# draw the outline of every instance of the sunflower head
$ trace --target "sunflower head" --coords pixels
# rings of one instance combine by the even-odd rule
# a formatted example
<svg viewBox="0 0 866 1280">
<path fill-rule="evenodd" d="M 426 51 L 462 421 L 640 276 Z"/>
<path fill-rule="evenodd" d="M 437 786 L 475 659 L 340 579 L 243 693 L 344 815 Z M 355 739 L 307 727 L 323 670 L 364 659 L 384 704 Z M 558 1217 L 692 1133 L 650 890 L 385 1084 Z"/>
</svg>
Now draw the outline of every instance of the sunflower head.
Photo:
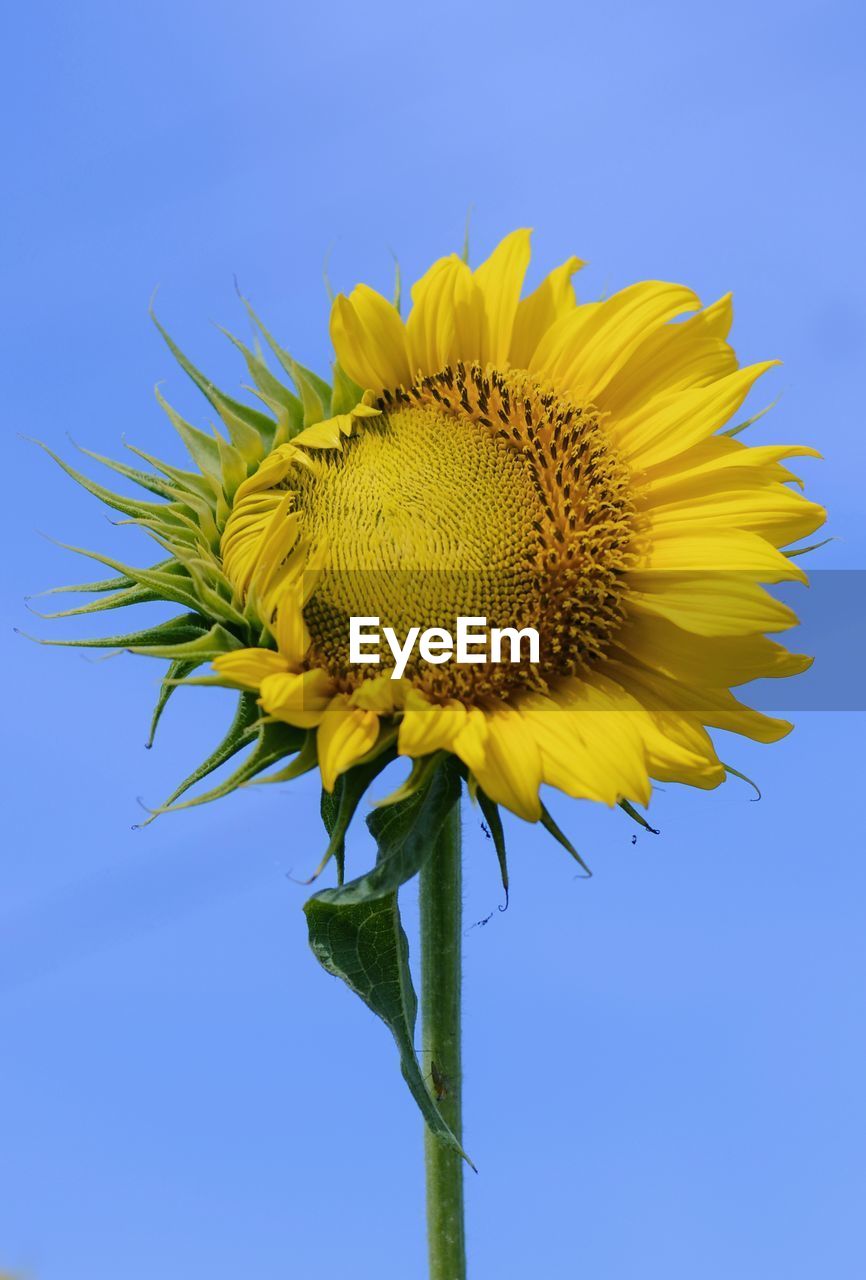
<svg viewBox="0 0 866 1280">
<path fill-rule="evenodd" d="M 339 884 L 316 892 L 305 905 L 311 947 L 326 970 L 341 977 L 389 1025 L 399 1049 L 403 1075 L 433 1134 L 462 1155 L 458 1133 L 445 1122 L 434 1065 L 420 1064 L 414 1048 L 416 1002 L 398 906 L 399 888 L 421 871 L 446 896 L 457 888 L 432 850 L 456 852 L 453 829 L 463 782 L 480 806 L 508 888 L 500 805 L 543 826 L 580 861 L 541 801 L 542 785 L 622 808 L 647 827 L 634 805 L 649 803 L 652 778 L 714 788 L 727 776 L 707 730 L 717 727 L 770 743 L 791 728 L 741 704 L 730 690 L 757 677 L 794 675 L 809 663 L 767 637 L 797 620 L 763 585 L 800 578 L 792 544 L 819 527 L 825 512 L 803 496 L 785 461 L 815 450 L 793 445 L 746 446 L 728 423 L 769 363 L 740 368 L 729 342 L 730 298 L 705 308 L 688 288 L 656 281 L 638 283 L 602 301 L 578 304 L 570 281 L 581 262 L 570 258 L 524 297 L 530 233 L 517 230 L 475 271 L 456 255 L 437 261 L 414 287 L 409 315 L 363 284 L 333 302 L 330 329 L 336 355 L 331 384 L 297 364 L 250 313 L 290 386 L 267 366 L 260 351 L 237 341 L 262 408 L 223 394 L 167 341 L 220 420 L 209 435 L 164 406 L 194 462 L 184 470 L 135 450 L 145 468 L 98 458 L 145 491 L 145 498 L 118 495 L 61 463 L 87 489 L 151 534 L 159 548 L 156 564 L 140 568 L 89 552 L 114 575 L 69 589 L 95 593 L 96 600 L 55 617 L 163 600 L 181 611 L 156 627 L 84 642 L 169 659 L 151 730 L 178 684 L 224 685 L 239 692 L 236 715 L 224 739 L 173 793 L 163 810 L 215 798 L 251 781 L 286 781 L 318 768 L 329 843 L 319 869 L 334 858 Z M 378 849 L 375 867 L 346 883 L 343 876 L 345 833 L 367 786 L 396 755 L 412 760 L 410 776 L 367 820 Z M 511 661 L 453 662 L 441 648 L 454 620 L 476 622 L 512 637 Z M 393 663 L 353 651 L 353 627 L 360 619 L 386 631 Z M 179 796 L 245 750 L 241 763 L 220 785 L 179 804 Z"/>
<path fill-rule="evenodd" d="M 150 530 L 162 549 L 159 563 L 142 571 L 96 556 L 119 574 L 88 588 L 108 593 L 93 609 L 158 598 L 180 603 L 187 612 L 162 626 L 107 641 L 172 661 L 156 715 L 177 683 L 220 683 L 240 692 L 239 712 L 226 741 L 180 790 L 247 745 L 253 753 L 216 795 L 278 763 L 277 779 L 318 767 L 327 793 L 346 775 L 371 777 L 396 754 L 412 758 L 416 782 L 446 755 L 485 803 L 549 822 L 539 794 L 545 782 L 573 796 L 628 806 L 649 802 L 652 778 L 715 787 L 726 775 L 707 730 L 715 726 L 769 742 L 790 728 L 737 702 L 730 689 L 757 677 L 795 674 L 809 663 L 767 637 L 796 621 L 763 585 L 803 577 L 788 547 L 820 525 L 824 511 L 803 497 L 784 461 L 815 450 L 793 445 L 747 447 L 727 425 L 770 362 L 741 368 L 729 343 L 730 297 L 705 308 L 688 288 L 658 281 L 640 282 L 600 302 L 577 303 L 571 279 L 582 264 L 572 257 L 524 296 L 530 233 L 517 230 L 475 271 L 456 254 L 440 260 L 413 286 L 410 314 L 363 284 L 333 302 L 330 327 L 336 358 L 331 384 L 300 367 L 256 320 L 291 388 L 268 368 L 260 352 L 238 342 L 263 409 L 226 397 L 172 348 L 214 407 L 222 426 L 209 436 L 167 409 L 196 467 L 181 471 L 143 455 L 153 471 L 110 464 L 148 489 L 155 501 L 121 499 L 73 472 L 89 489 Z M 536 631 L 539 651 L 519 651 L 516 661 L 459 664 L 413 647 L 401 667 L 351 658 L 350 619 L 374 618 L 403 642 L 417 631 L 445 632 L 459 617 L 482 618 L 490 628 Z"/>
</svg>

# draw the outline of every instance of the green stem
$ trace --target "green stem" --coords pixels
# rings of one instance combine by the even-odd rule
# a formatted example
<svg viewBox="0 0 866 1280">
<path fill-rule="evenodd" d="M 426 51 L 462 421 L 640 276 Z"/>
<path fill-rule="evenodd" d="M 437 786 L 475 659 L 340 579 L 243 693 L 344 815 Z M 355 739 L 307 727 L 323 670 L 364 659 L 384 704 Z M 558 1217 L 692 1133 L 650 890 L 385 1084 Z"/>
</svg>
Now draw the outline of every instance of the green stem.
<svg viewBox="0 0 866 1280">
<path fill-rule="evenodd" d="M 462 882 L 460 809 L 455 804 L 420 875 L 422 1051 L 425 1073 L 442 1115 L 458 1140 L 462 1139 L 461 1004 Z M 462 1157 L 425 1129 L 429 1280 L 466 1280 Z"/>
</svg>

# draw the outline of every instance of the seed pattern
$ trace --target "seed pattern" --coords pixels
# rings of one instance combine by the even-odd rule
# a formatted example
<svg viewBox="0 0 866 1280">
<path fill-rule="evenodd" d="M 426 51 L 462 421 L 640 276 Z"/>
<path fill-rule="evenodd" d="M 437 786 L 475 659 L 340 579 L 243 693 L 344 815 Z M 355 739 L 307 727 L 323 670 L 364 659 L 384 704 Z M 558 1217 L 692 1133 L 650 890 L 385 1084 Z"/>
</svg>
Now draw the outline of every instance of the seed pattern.
<svg viewBox="0 0 866 1280">
<path fill-rule="evenodd" d="M 348 615 L 375 615 L 403 636 L 410 625 L 453 627 L 457 614 L 486 616 L 489 626 L 535 626 L 540 634 L 540 663 L 432 666 L 415 657 L 406 674 L 434 700 L 457 697 L 468 703 L 527 687 L 544 688 L 552 676 L 577 672 L 604 654 L 623 619 L 623 576 L 632 563 L 635 518 L 628 471 L 615 455 L 596 412 L 554 394 L 525 373 L 458 363 L 412 384 L 384 390 L 375 404 L 383 412 L 349 440 L 343 450 L 316 453 L 311 467 L 293 472 L 289 482 L 304 513 L 306 533 L 313 543 L 328 530 L 330 565 L 304 613 L 313 640 L 309 663 L 326 667 L 345 691 L 384 668 L 348 664 Z"/>
</svg>

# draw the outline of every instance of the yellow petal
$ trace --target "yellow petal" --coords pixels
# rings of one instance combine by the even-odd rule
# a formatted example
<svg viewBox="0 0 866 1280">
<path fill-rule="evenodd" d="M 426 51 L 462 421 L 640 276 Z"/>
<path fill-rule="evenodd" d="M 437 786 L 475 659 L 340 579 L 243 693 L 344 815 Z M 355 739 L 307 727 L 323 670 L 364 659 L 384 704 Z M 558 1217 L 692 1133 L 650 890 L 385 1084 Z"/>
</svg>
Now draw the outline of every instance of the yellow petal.
<svg viewBox="0 0 866 1280">
<path fill-rule="evenodd" d="M 408 383 L 410 379 L 405 330 L 396 308 L 378 293 L 365 285 L 358 285 L 348 298 L 338 294 L 332 307 L 330 325 L 331 337 L 339 363 L 350 378 L 363 388 L 375 391 Z"/>
<path fill-rule="evenodd" d="M 261 610 L 262 619 L 269 622 L 270 612 L 264 604 L 264 599 L 274 584 L 284 576 L 284 564 L 294 549 L 295 559 L 303 558 L 304 548 L 297 543 L 302 517 L 301 512 L 291 510 L 295 495 L 279 493 L 281 499 L 265 528 L 259 528 L 255 542 L 249 537 L 245 545 L 248 553 L 254 556 L 252 571 L 248 574 L 247 593 L 252 604 Z"/>
<path fill-rule="evenodd" d="M 533 738 L 526 733 L 526 726 L 517 710 L 504 704 L 486 711 L 472 710 L 483 716 L 485 727 L 483 750 L 477 751 L 478 742 L 471 739 L 472 729 L 477 734 L 477 720 L 470 714 L 464 727 L 455 738 L 455 749 L 474 774 L 478 783 L 490 798 L 528 821 L 537 821 L 541 815 L 539 792 L 542 779 L 541 755 Z"/>
<path fill-rule="evenodd" d="M 436 262 L 412 288 L 413 305 L 406 328 L 410 362 L 413 376 L 433 373 L 460 360 L 468 363 L 481 358 L 485 339 L 486 323 L 483 294 L 468 266 L 453 254 Z"/>
<path fill-rule="evenodd" d="M 308 728 L 319 724 L 332 698 L 333 686 L 330 676 L 323 669 L 315 668 L 302 673 L 273 674 L 263 679 L 260 689 L 260 703 L 267 714 L 294 726 Z"/>
<path fill-rule="evenodd" d="M 641 477 L 641 481 L 651 493 L 654 501 L 663 501 L 689 481 L 732 468 L 753 470 L 761 473 L 767 480 L 788 481 L 794 478 L 788 469 L 780 466 L 780 461 L 792 457 L 806 456 L 821 459 L 821 454 L 816 449 L 801 445 L 772 445 L 750 446 L 728 436 L 711 436 L 692 447 L 648 469 Z"/>
<path fill-rule="evenodd" d="M 658 673 L 634 667 L 628 672 L 631 684 L 653 694 L 667 711 L 695 718 L 702 724 L 736 733 L 764 743 L 775 742 L 789 733 L 792 726 L 788 721 L 769 717 L 739 702 L 729 690 L 690 686 L 680 681 L 671 679 Z"/>
<path fill-rule="evenodd" d="M 808 669 L 812 661 L 807 655 L 794 654 L 762 634 L 708 637 L 689 632 L 662 618 L 632 614 L 617 634 L 617 646 L 644 665 L 672 678 L 693 684 L 704 683 L 712 687 L 734 687 L 759 678 L 784 677 L 799 674 Z"/>
<path fill-rule="evenodd" d="M 631 718 L 643 741 L 646 768 L 652 777 L 661 781 L 674 781 L 706 789 L 714 788 L 724 782 L 726 774 L 708 734 L 697 718 L 667 708 L 661 699 L 639 684 L 629 679 L 631 669 L 628 662 L 604 662 L 601 674 L 613 677 L 613 681 L 636 708 Z"/>
<path fill-rule="evenodd" d="M 213 667 L 219 674 L 234 684 L 250 690 L 258 690 L 262 681 L 267 677 L 287 670 L 287 663 L 281 655 L 272 650 L 261 648 L 250 648 L 219 655 L 212 663 Z"/>
<path fill-rule="evenodd" d="M 672 534 L 690 526 L 726 526 L 757 533 L 778 548 L 799 540 L 818 529 L 827 517 L 824 508 L 805 499 L 802 495 L 779 483 L 767 483 L 760 474 L 730 470 L 697 479 L 666 495 L 668 501 L 654 504 L 644 513 L 651 535 Z"/>
<path fill-rule="evenodd" d="M 237 489 L 234 500 L 234 507 L 249 495 L 273 488 L 283 480 L 292 467 L 295 457 L 295 451 L 292 444 L 280 445 L 268 455 L 257 469 Z"/>
<path fill-rule="evenodd" d="M 531 368 L 558 390 L 566 392 L 578 392 L 585 400 L 594 401 L 642 341 L 659 326 L 680 313 L 697 309 L 701 305 L 695 294 L 684 286 L 649 280 L 633 285 L 602 302 L 576 308 L 572 314 L 553 326 L 542 340 L 532 359 Z"/>
<path fill-rule="evenodd" d="M 543 336 L 552 325 L 575 310 L 577 304 L 571 282 L 573 276 L 584 264 L 578 257 L 571 257 L 548 275 L 534 292 L 519 303 L 514 319 L 509 356 L 509 364 L 515 368 L 528 368 L 535 352 Z"/>
<path fill-rule="evenodd" d="M 734 636 L 785 630 L 797 624 L 797 616 L 788 606 L 775 599 L 759 584 L 740 575 L 720 573 L 705 574 L 636 572 L 629 575 L 629 588 L 626 604 L 627 612 L 664 618 L 697 635 L 716 636 Z"/>
<path fill-rule="evenodd" d="M 261 548 L 276 516 L 282 519 L 289 504 L 283 492 L 276 491 L 268 493 L 253 493 L 236 502 L 230 514 L 221 538 L 220 551 L 225 573 L 238 596 L 245 597 L 256 569 Z"/>
<path fill-rule="evenodd" d="M 609 428 L 611 436 L 625 460 L 635 468 L 649 468 L 685 450 L 719 430 L 742 404 L 755 381 L 779 361 L 770 361 L 741 369 L 707 386 L 663 395 L 625 418 L 611 420 Z"/>
<path fill-rule="evenodd" d="M 348 695 L 341 694 L 332 699 L 319 724 L 317 735 L 318 758 L 323 787 L 329 792 L 333 791 L 337 777 L 348 769 L 372 748 L 378 736 L 379 718 L 374 712 L 351 707 Z"/>
<path fill-rule="evenodd" d="M 373 678 L 364 680 L 350 696 L 351 704 L 364 710 L 374 711 L 381 716 L 389 716 L 403 707 L 407 694 L 407 689 L 412 689 L 408 681 L 400 679 L 392 679 L 388 672 Z"/>
<path fill-rule="evenodd" d="M 486 261 L 475 270 L 474 278 L 482 293 L 486 320 L 486 342 L 478 357 L 482 364 L 489 362 L 502 368 L 507 362 L 514 323 L 524 279 L 530 258 L 530 229 L 521 229 L 511 233 L 504 238 Z"/>
<path fill-rule="evenodd" d="M 342 448 L 342 437 L 352 435 L 359 421 L 371 417 L 381 416 L 381 410 L 362 403 L 350 411 L 316 423 L 302 431 L 294 437 L 292 442 L 295 447 L 322 449 Z"/>
<path fill-rule="evenodd" d="M 398 734 L 398 753 L 411 757 L 419 757 L 442 749 L 450 750 L 466 719 L 466 707 L 454 699 L 442 704 L 431 703 L 416 690 L 410 688 L 406 695 L 405 708 Z"/>
<path fill-rule="evenodd" d="M 544 780 L 576 798 L 596 799 L 611 806 L 623 797 L 645 804 L 650 800 L 650 790 L 643 740 L 636 717 L 640 709 L 617 685 L 595 674 L 592 679 L 566 678 L 556 682 L 549 696 L 533 694 L 520 701 L 521 716 L 530 724 L 542 754 Z"/>
<path fill-rule="evenodd" d="M 701 571 L 709 575 L 734 573 L 758 582 L 773 583 L 789 580 L 808 582 L 803 570 L 758 534 L 733 528 L 709 528 L 695 523 L 657 529 L 651 547 L 635 572 L 660 576 L 660 586 L 668 573 Z"/>
<path fill-rule="evenodd" d="M 454 751 L 473 773 L 484 767 L 488 735 L 487 720 L 483 711 L 477 705 L 466 708 L 466 715 L 462 725 L 454 737 Z"/>
<path fill-rule="evenodd" d="M 734 372 L 738 366 L 736 355 L 724 338 L 730 323 L 730 294 L 717 303 L 683 322 L 665 324 L 651 332 L 637 347 L 621 369 L 596 398 L 598 406 L 615 418 L 628 415 L 660 394 L 706 385 Z"/>
<path fill-rule="evenodd" d="M 285 659 L 290 669 L 297 670 L 305 659 L 311 642 L 309 632 L 304 618 L 302 592 L 297 583 L 285 585 L 280 593 L 273 630 L 278 650 Z"/>
</svg>

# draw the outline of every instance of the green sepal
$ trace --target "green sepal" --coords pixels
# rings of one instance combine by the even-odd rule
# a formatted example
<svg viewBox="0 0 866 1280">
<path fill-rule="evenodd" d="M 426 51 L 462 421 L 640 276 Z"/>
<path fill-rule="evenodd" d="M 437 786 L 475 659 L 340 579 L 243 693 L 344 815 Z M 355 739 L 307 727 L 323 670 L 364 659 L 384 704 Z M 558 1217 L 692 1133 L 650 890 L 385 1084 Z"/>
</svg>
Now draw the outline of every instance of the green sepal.
<svg viewBox="0 0 866 1280">
<path fill-rule="evenodd" d="M 329 393 L 324 399 L 316 384 L 321 382 L 311 372 L 289 357 L 291 364 L 291 373 L 300 393 L 303 410 L 303 424 L 305 428 L 316 424 L 324 419 L 327 415 L 326 403 L 330 400 Z M 328 394 L 331 388 L 327 388 Z"/>
<path fill-rule="evenodd" d="M 248 469 L 246 461 L 241 451 L 232 443 L 224 438 L 214 425 L 213 432 L 218 451 L 223 490 L 226 498 L 230 504 L 239 486 L 248 478 Z"/>
<path fill-rule="evenodd" d="M 286 350 L 279 345 L 258 316 L 247 299 L 242 297 L 243 302 L 251 319 L 258 328 L 282 367 L 294 382 L 300 394 L 303 411 L 303 428 L 312 425 L 331 415 L 331 389 L 326 382 L 294 359 Z"/>
<path fill-rule="evenodd" d="M 213 560 L 186 554 L 178 548 L 177 557 L 179 564 L 192 583 L 194 597 L 199 602 L 197 607 L 210 616 L 218 617 L 243 631 L 247 630 L 249 621 L 242 611 L 234 604 L 230 585 L 224 577 L 220 566 Z"/>
<path fill-rule="evenodd" d="M 224 739 L 205 761 L 184 780 L 158 809 L 154 810 L 141 826 L 146 826 L 160 814 L 197 806 L 225 796 L 251 780 L 271 765 L 296 752 L 304 744 L 305 732 L 285 725 L 261 720 L 255 694 L 245 693 L 240 697 L 235 717 Z M 239 751 L 254 743 L 254 749 L 241 765 L 223 783 L 209 791 L 179 804 L 174 803 L 181 795 L 231 758 Z"/>
<path fill-rule="evenodd" d="M 473 209 L 473 205 L 469 204 L 467 211 L 464 232 L 464 236 L 462 248 L 460 256 L 462 262 L 467 265 L 469 264 L 470 250 L 470 240 L 471 220 Z"/>
<path fill-rule="evenodd" d="M 36 441 L 39 447 L 43 449 L 61 469 L 90 493 L 110 507 L 131 518 L 146 517 L 164 517 L 169 510 L 164 503 L 158 504 L 125 497 L 107 489 L 78 471 L 42 442 Z"/>
<path fill-rule="evenodd" d="M 775 407 L 781 397 L 777 396 L 771 403 L 748 419 L 718 434 L 731 438 L 735 437 L 757 422 Z"/>
<path fill-rule="evenodd" d="M 177 493 L 163 477 L 133 467 L 73 442 L 74 447 L 81 453 L 142 488 L 169 502 L 177 501 Z"/>
<path fill-rule="evenodd" d="M 395 271 L 393 299 L 393 305 L 398 314 L 401 314 L 402 308 L 402 274 L 399 260 L 394 253 L 394 265 Z"/>
<path fill-rule="evenodd" d="M 540 821 L 544 827 L 554 838 L 575 860 L 586 872 L 587 877 L 591 877 L 592 872 L 566 835 L 562 832 L 545 806 L 542 803 Z"/>
<path fill-rule="evenodd" d="M 306 730 L 306 736 L 297 753 L 288 765 L 274 773 L 251 780 L 250 785 L 267 785 L 291 782 L 316 768 L 318 764 L 318 747 L 316 730 Z"/>
<path fill-rule="evenodd" d="M 152 312 L 153 321 L 178 363 L 208 400 L 219 415 L 229 433 L 232 442 L 248 463 L 253 464 L 261 459 L 265 451 L 265 444 L 272 439 L 275 428 L 274 421 L 266 415 L 224 394 L 203 374 L 195 367 L 176 344 Z"/>
<path fill-rule="evenodd" d="M 323 890 L 316 896 L 326 902 L 351 904 L 371 899 L 396 890 L 419 872 L 430 853 L 446 818 L 460 797 L 460 776 L 449 753 L 442 752 L 436 766 L 428 770 L 423 783 L 407 798 L 395 804 L 375 808 L 367 817 L 367 825 L 378 846 L 376 864 L 369 872 L 336 888 Z"/>
<path fill-rule="evenodd" d="M 213 512 L 221 487 L 215 478 L 205 473 L 199 473 L 176 468 L 156 457 L 133 445 L 126 443 L 125 447 L 167 477 L 173 483 L 167 486 L 167 492 L 178 500 L 189 504 L 191 496 L 196 496 L 208 504 Z"/>
<path fill-rule="evenodd" d="M 201 664 L 201 659 L 172 660 L 165 676 L 162 681 L 156 703 L 152 714 L 148 736 L 144 746 L 148 749 L 152 747 L 158 725 L 168 700 L 186 677 Z"/>
<path fill-rule="evenodd" d="M 727 773 L 743 781 L 753 788 L 756 794 L 753 803 L 762 799 L 762 793 L 758 785 L 749 777 L 734 767 L 722 762 L 722 766 Z"/>
<path fill-rule="evenodd" d="M 335 416 L 349 412 L 359 404 L 363 396 L 363 389 L 346 374 L 339 362 L 335 361 L 333 367 L 333 388 L 331 404 L 331 416 Z"/>
<path fill-rule="evenodd" d="M 197 665 L 202 662 L 211 660 L 218 656 L 244 647 L 243 643 L 220 624 L 215 623 L 209 629 L 186 640 L 138 643 L 124 646 L 131 652 L 141 656 L 172 659 L 173 661 L 195 659 Z"/>
<path fill-rule="evenodd" d="M 509 898 L 509 880 L 504 832 L 498 805 L 494 802 L 479 788 L 477 792 L 477 799 L 493 842 L 499 864 L 502 884 L 505 895 L 505 907 L 500 907 L 501 911 L 507 909 Z"/>
<path fill-rule="evenodd" d="M 30 609 L 34 614 L 44 620 L 53 620 L 102 612 L 139 603 L 150 603 L 162 599 L 153 590 L 137 586 L 130 587 L 85 605 L 81 605 L 65 610 L 46 612 Z M 123 581 L 122 577 L 112 581 Z M 84 590 L 89 588 L 78 588 Z"/>
<path fill-rule="evenodd" d="M 433 772 L 438 769 L 444 758 L 445 752 L 437 752 L 413 760 L 410 772 L 406 779 L 392 792 L 375 802 L 375 808 L 385 808 L 405 801 L 427 784 Z"/>
<path fill-rule="evenodd" d="M 660 834 L 659 830 L 653 827 L 648 821 L 627 799 L 623 798 L 618 802 L 621 809 L 636 823 L 649 833 L 656 835 Z"/>
<path fill-rule="evenodd" d="M 153 656 L 175 656 L 161 652 L 154 654 L 153 649 L 165 650 L 165 648 L 197 641 L 209 634 L 206 621 L 198 614 L 188 613 L 143 630 L 107 637 L 85 637 L 77 639 L 47 639 L 38 641 L 46 646 L 61 647 L 77 647 L 123 649 L 133 649 L 138 652 L 147 651 Z M 236 641 L 234 647 L 239 647 Z"/>
<path fill-rule="evenodd" d="M 43 590 L 32 595 L 28 599 L 37 598 L 41 596 L 67 593 L 78 594 L 117 591 L 135 586 L 133 580 L 124 574 L 110 578 L 79 584 L 64 585 Z"/>
<path fill-rule="evenodd" d="M 819 549 L 836 540 L 832 535 L 818 542 L 803 547 L 799 547 L 783 551 L 784 555 L 789 558 L 795 558 Z"/>
<path fill-rule="evenodd" d="M 258 390 L 266 404 L 278 406 L 287 422 L 296 423 L 299 429 L 302 422 L 302 407 L 300 402 L 290 389 L 272 374 L 262 358 L 228 330 L 220 327 L 221 331 L 241 353 Z"/>
<path fill-rule="evenodd" d="M 323 856 L 311 879 L 315 881 L 333 856 L 337 865 L 338 883 L 342 885 L 344 877 L 345 853 L 345 836 L 360 801 L 372 781 L 396 755 L 392 749 L 383 755 L 379 755 L 364 764 L 357 765 L 337 778 L 333 791 L 329 793 L 323 788 L 321 793 L 320 810 L 323 822 L 330 835 L 329 843 Z"/>
<path fill-rule="evenodd" d="M 183 419 L 165 399 L 157 386 L 155 392 L 157 401 L 168 417 L 175 430 L 180 437 L 192 459 L 199 467 L 204 475 L 209 476 L 221 485 L 221 469 L 219 453 L 215 439 Z"/>
</svg>

